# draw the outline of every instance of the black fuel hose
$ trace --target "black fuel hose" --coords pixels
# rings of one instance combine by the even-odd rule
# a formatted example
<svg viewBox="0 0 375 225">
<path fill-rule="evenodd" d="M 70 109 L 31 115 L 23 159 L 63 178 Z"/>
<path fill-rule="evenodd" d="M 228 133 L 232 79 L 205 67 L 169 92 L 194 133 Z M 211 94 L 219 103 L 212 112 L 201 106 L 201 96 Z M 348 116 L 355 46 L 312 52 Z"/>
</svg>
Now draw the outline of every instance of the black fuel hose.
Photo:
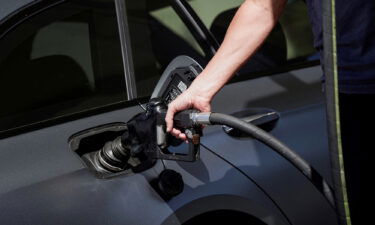
<svg viewBox="0 0 375 225">
<path fill-rule="evenodd" d="M 316 188 L 320 191 L 334 209 L 335 208 L 334 197 L 332 189 L 319 173 L 301 157 L 287 146 L 269 133 L 256 126 L 252 124 L 232 116 L 224 114 L 218 113 L 210 113 L 209 118 L 210 124 L 215 125 L 225 125 L 242 131 L 253 137 L 269 147 L 278 153 L 283 157 L 293 164 L 297 169 L 311 181 Z"/>
</svg>

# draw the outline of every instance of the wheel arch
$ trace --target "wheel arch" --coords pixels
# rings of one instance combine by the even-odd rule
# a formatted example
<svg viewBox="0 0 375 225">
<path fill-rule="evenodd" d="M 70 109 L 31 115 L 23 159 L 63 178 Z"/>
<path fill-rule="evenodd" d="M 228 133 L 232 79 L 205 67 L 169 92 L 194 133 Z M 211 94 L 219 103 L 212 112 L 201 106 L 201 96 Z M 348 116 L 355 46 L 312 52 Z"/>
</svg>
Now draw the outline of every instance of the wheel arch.
<svg viewBox="0 0 375 225">
<path fill-rule="evenodd" d="M 163 223 L 164 225 L 171 224 L 182 224 L 186 225 L 199 224 L 205 224 L 218 222 L 221 224 L 225 221 L 230 221 L 235 219 L 236 223 L 240 221 L 247 222 L 243 224 L 262 225 L 278 225 L 289 224 L 286 219 L 278 213 L 270 209 L 251 199 L 242 196 L 230 195 L 213 195 L 192 201 L 176 210 L 174 214 L 169 216 Z M 173 205 L 170 205 L 173 209 Z"/>
</svg>

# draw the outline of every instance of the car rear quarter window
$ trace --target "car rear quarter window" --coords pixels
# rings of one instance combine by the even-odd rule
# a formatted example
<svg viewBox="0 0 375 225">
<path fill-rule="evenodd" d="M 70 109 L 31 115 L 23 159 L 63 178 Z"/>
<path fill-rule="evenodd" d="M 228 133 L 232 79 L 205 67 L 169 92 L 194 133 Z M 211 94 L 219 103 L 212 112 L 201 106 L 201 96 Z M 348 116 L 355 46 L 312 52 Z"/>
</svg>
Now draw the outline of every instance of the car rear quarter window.
<svg viewBox="0 0 375 225">
<path fill-rule="evenodd" d="M 68 115 L 93 109 L 122 101 L 127 99 L 124 83 L 124 74 L 116 15 L 115 5 L 113 1 L 96 0 L 94 1 L 69 1 L 44 10 L 28 18 L 5 34 L 0 34 L 0 100 L 1 104 L 0 113 L 0 133 L 11 129 L 61 117 Z"/>
<path fill-rule="evenodd" d="M 275 71 L 279 67 L 283 67 L 294 64 L 318 60 L 318 55 L 313 46 L 313 37 L 311 28 L 308 17 L 306 5 L 302 0 L 293 0 L 288 2 L 284 11 L 279 21 L 261 48 L 257 52 L 239 72 L 239 75 L 251 77 L 250 74 L 260 72 L 264 72 L 270 70 Z M 189 0 L 191 6 L 201 19 L 202 21 L 215 37 L 220 44 L 223 40 L 227 29 L 235 13 L 244 0 L 234 0 L 230 1 L 224 0 Z"/>
</svg>

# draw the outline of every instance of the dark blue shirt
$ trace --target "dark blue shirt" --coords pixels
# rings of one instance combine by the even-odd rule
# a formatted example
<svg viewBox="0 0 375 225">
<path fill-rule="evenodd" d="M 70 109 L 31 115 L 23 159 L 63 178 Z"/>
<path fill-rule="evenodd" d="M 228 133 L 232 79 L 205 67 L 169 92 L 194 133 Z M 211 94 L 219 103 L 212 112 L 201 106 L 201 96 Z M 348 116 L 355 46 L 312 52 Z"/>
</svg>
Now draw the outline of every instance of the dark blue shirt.
<svg viewBox="0 0 375 225">
<path fill-rule="evenodd" d="M 337 38 L 337 52 L 339 79 L 339 90 L 343 93 L 375 93 L 375 0 L 336 0 L 336 16 Z M 323 48 L 322 25 L 322 0 L 307 0 L 308 9 L 314 35 L 314 45 L 320 53 L 322 65 L 323 65 Z"/>
</svg>

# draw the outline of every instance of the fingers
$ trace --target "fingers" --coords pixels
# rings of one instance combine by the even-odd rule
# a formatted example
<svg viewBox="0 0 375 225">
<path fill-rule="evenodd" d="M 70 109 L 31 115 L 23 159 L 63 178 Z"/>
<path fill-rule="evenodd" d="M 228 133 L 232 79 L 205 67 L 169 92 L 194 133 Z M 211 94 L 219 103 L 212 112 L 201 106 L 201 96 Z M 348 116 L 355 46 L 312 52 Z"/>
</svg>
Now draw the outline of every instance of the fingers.
<svg viewBox="0 0 375 225">
<path fill-rule="evenodd" d="M 173 118 L 175 113 L 189 108 L 191 104 L 186 96 L 186 92 L 185 92 L 179 96 L 172 102 L 168 105 L 168 109 L 165 120 L 167 125 L 167 132 L 169 132 L 172 130 L 173 126 Z"/>
<path fill-rule="evenodd" d="M 187 139 L 186 135 L 179 130 L 175 128 L 173 128 L 171 132 L 171 134 L 175 137 L 179 139 L 181 139 L 185 141 L 187 140 Z"/>
<path fill-rule="evenodd" d="M 169 106 L 165 119 L 167 128 L 167 132 L 171 132 L 173 127 L 173 119 L 175 112 L 176 114 L 176 109 L 174 108 L 172 102 Z"/>
<path fill-rule="evenodd" d="M 175 128 L 172 128 L 172 131 L 170 133 L 177 138 L 179 138 L 179 136 L 182 132 L 179 130 Z"/>
<path fill-rule="evenodd" d="M 187 141 L 187 138 L 185 134 L 184 133 L 180 133 L 178 137 L 176 137 L 184 141 Z"/>
<path fill-rule="evenodd" d="M 177 129 L 173 128 L 173 118 L 175 114 L 176 113 L 190 108 L 194 108 L 199 110 L 203 112 L 210 112 L 211 110 L 210 99 L 199 96 L 199 94 L 195 93 L 191 93 L 188 89 L 174 100 L 174 101 L 169 104 L 168 107 L 167 113 L 165 118 L 166 124 L 166 131 L 170 133 L 174 136 L 179 139 L 181 139 L 186 141 L 187 139 L 186 135 Z"/>
</svg>

